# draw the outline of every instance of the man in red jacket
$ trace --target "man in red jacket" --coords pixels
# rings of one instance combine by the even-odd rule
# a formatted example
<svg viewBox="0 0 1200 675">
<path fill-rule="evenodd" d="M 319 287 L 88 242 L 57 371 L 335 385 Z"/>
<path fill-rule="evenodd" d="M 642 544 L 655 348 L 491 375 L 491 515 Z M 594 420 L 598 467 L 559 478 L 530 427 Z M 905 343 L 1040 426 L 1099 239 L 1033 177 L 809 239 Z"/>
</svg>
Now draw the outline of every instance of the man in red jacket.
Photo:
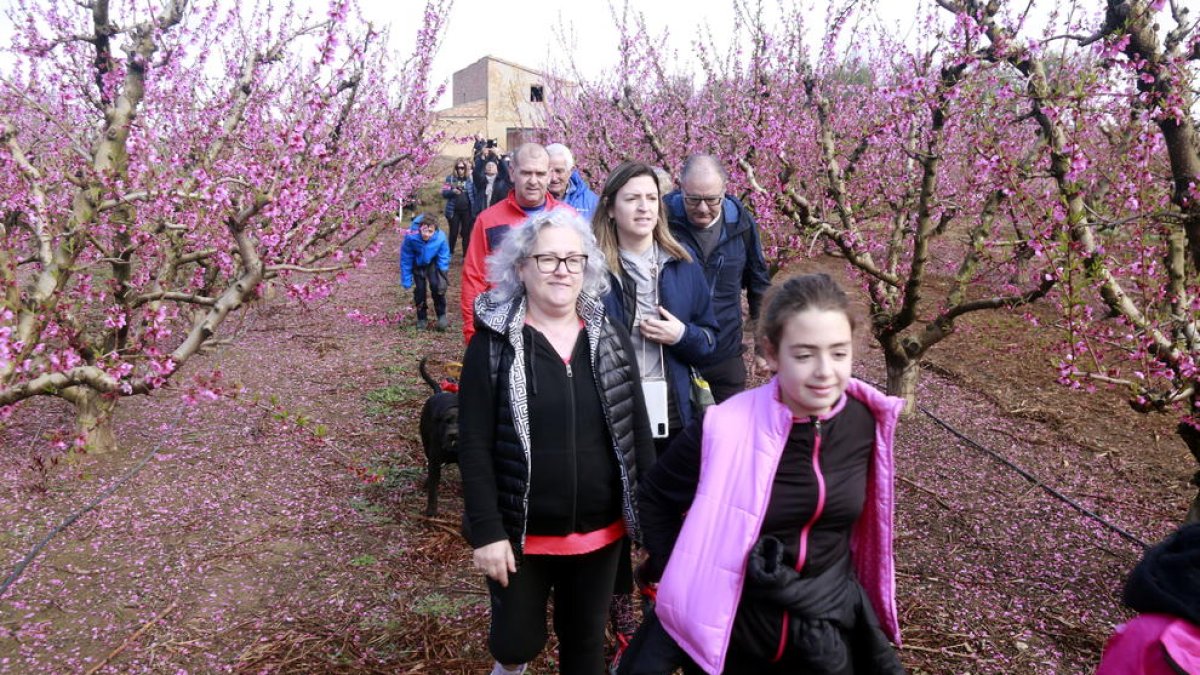
<svg viewBox="0 0 1200 675">
<path fill-rule="evenodd" d="M 481 212 L 475 220 L 462 270 L 461 289 L 461 306 L 464 339 L 468 343 L 474 332 L 473 304 L 476 296 L 489 288 L 485 260 L 498 245 L 511 227 L 519 224 L 532 215 L 546 209 L 571 208 L 547 193 L 550 159 L 544 147 L 533 142 L 518 147 L 512 155 L 512 189 L 506 198 Z"/>
</svg>

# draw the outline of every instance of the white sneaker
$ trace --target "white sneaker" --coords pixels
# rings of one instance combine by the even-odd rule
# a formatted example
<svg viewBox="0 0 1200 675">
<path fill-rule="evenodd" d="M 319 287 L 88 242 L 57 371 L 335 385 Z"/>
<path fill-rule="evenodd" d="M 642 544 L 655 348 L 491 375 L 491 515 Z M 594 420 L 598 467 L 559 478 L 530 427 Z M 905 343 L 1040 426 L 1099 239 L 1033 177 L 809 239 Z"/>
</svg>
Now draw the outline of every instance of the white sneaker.
<svg viewBox="0 0 1200 675">
<path fill-rule="evenodd" d="M 490 675 L 523 675 L 526 671 L 528 664 L 520 664 L 511 669 L 506 667 L 500 663 L 496 661 Z"/>
</svg>

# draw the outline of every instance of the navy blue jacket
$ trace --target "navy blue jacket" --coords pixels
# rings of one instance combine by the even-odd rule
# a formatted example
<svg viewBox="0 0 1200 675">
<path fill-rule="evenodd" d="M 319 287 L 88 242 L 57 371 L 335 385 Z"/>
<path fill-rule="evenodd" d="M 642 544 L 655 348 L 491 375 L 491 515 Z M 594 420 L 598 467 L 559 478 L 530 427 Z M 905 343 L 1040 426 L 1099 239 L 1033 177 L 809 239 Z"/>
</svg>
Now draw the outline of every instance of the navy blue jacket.
<svg viewBox="0 0 1200 675">
<path fill-rule="evenodd" d="M 690 377 L 688 366 L 696 366 L 709 360 L 716 343 L 717 324 L 712 311 L 711 300 L 706 290 L 703 273 L 695 262 L 671 260 L 663 266 L 659 279 L 659 292 L 660 304 L 685 325 L 684 335 L 678 343 L 663 348 L 667 380 L 678 407 L 683 427 L 694 417 L 690 401 Z M 636 286 L 632 279 L 623 275 L 620 281 L 610 273 L 612 289 L 604 298 L 605 310 L 612 320 L 632 332 L 636 311 Z"/>
<path fill-rule="evenodd" d="M 467 200 L 467 204 L 472 208 L 476 200 L 475 193 L 475 185 L 471 176 L 459 179 L 453 171 L 446 176 L 442 188 L 441 195 L 446 201 L 444 209 L 444 215 L 448 223 L 453 218 L 456 199 L 455 187 L 461 189 Z M 475 214 L 471 213 L 472 219 Z"/>
<path fill-rule="evenodd" d="M 704 257 L 684 210 L 682 194 L 677 189 L 665 197 L 671 232 L 689 251 L 702 268 L 712 301 L 712 309 L 718 324 L 717 347 L 704 365 L 711 365 L 741 354 L 743 350 L 742 340 L 743 326 L 741 307 L 741 290 L 746 288 L 750 319 L 757 320 L 762 300 L 770 284 L 770 277 L 762 249 L 757 225 L 752 215 L 738 199 L 729 195 L 723 200 L 723 230 L 721 239 L 708 258 Z M 751 250 L 747 250 L 746 241 L 748 237 Z"/>
</svg>

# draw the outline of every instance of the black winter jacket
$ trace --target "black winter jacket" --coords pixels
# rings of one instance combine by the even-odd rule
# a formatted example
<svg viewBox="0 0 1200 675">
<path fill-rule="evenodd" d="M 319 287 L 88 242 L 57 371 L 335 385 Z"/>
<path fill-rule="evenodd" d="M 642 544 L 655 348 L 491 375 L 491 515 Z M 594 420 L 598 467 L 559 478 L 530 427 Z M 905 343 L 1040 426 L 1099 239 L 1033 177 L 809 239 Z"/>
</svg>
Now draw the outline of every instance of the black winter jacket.
<svg viewBox="0 0 1200 675">
<path fill-rule="evenodd" d="M 848 555 L 816 577 L 803 577 L 794 568 L 782 541 L 772 536 L 765 536 L 758 541 L 748 557 L 745 590 L 739 613 L 757 619 L 776 612 L 752 611 L 758 608 L 780 608 L 788 615 L 782 622 L 773 619 L 760 622 L 756 630 L 745 633 L 753 637 L 753 643 L 738 645 L 763 660 L 773 662 L 786 655 L 788 665 L 811 675 L 850 673 L 870 673 L 874 675 L 901 675 L 905 672 L 896 653 L 883 633 L 865 592 L 855 579 Z M 789 647 L 788 652 L 780 652 L 781 643 Z"/>
<path fill-rule="evenodd" d="M 654 451 L 629 335 L 606 317 L 600 300 L 582 294 L 577 307 L 587 336 L 586 362 L 571 361 L 576 374 L 570 384 L 594 379 L 601 419 L 562 419 L 562 428 L 548 444 L 554 448 L 534 447 L 534 437 L 547 441 L 545 430 L 530 429 L 531 396 L 566 396 L 583 403 L 591 394 L 550 389 L 564 386 L 531 353 L 524 322 L 525 297 L 497 303 L 490 292 L 476 298 L 475 315 L 478 329 L 467 349 L 459 398 L 459 460 L 464 486 L 464 531 L 473 549 L 508 538 L 519 561 L 532 514 L 540 534 L 562 535 L 602 528 L 612 521 L 600 522 L 605 510 L 590 511 L 607 484 L 620 494 L 613 495 L 632 539 L 640 541 L 635 495 L 638 476 L 653 463 Z M 580 463 L 568 465 L 581 473 L 563 477 L 536 496 L 540 501 L 531 508 L 531 455 L 564 450 L 579 456 Z M 612 458 L 610 466 L 587 469 L 595 454 L 581 455 L 601 443 Z M 543 500 L 550 493 L 550 505 Z"/>
<path fill-rule="evenodd" d="M 1129 607 L 1141 613 L 1160 613 L 1182 618 L 1200 627 L 1200 523 L 1192 523 L 1182 527 L 1158 544 L 1148 549 L 1129 577 L 1124 590 L 1123 601 Z"/>
</svg>

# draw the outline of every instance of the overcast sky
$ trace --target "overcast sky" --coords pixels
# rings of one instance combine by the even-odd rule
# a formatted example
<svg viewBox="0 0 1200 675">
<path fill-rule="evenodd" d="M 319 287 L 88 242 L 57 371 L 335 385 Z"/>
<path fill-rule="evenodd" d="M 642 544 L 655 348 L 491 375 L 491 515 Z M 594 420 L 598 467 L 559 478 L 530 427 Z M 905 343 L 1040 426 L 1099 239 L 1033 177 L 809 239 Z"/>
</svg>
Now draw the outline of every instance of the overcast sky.
<svg viewBox="0 0 1200 675">
<path fill-rule="evenodd" d="M 448 81 L 454 72 L 488 55 L 542 70 L 556 62 L 565 63 L 560 34 L 576 46 L 572 55 L 585 76 L 594 76 L 618 61 L 617 32 L 606 0 L 540 0 L 536 3 L 507 0 L 455 0 L 434 68 L 434 82 Z M 733 16 L 730 0 L 656 0 L 652 2 L 635 2 L 634 6 L 643 13 L 652 31 L 670 30 L 670 46 L 685 53 L 691 49 L 691 41 L 705 22 L 710 25 L 716 38 L 728 42 L 728 24 Z M 410 41 L 424 4 L 417 0 L 359 0 L 364 18 L 392 26 L 392 43 L 401 49 Z M 448 91 L 443 104 L 449 105 Z"/>
<path fill-rule="evenodd" d="M 569 44 L 574 44 L 573 57 L 585 77 L 594 77 L 618 62 L 617 33 L 608 0 L 540 0 L 535 3 L 510 0 L 455 0 L 433 73 L 435 82 L 448 81 L 454 72 L 488 55 L 542 70 L 556 61 L 564 63 L 559 35 L 566 35 Z M 692 42 L 706 25 L 711 28 L 714 40 L 722 51 L 727 47 L 734 15 L 731 0 L 634 0 L 630 6 L 643 14 L 653 34 L 668 30 L 668 46 L 685 56 L 691 52 Z M 359 0 L 364 18 L 392 26 L 392 43 L 401 49 L 410 42 L 424 5 L 419 0 Z M 866 0 L 865 4 L 887 6 L 883 11 L 897 30 L 909 29 L 919 4 L 918 0 L 888 0 L 877 3 Z M 765 0 L 763 4 L 768 13 L 778 5 L 774 0 Z M 448 106 L 450 100 L 448 88 L 440 107 Z M 621 0 L 613 0 L 620 7 Z"/>
<path fill-rule="evenodd" d="M 586 76 L 594 76 L 617 61 L 617 33 L 607 0 L 454 0 L 448 24 L 434 67 L 435 84 L 444 80 L 448 85 L 443 105 L 450 103 L 449 81 L 452 74 L 485 56 L 490 55 L 537 69 L 546 69 L 554 54 L 562 64 L 559 34 L 575 46 L 573 58 Z M 632 6 L 644 14 L 652 31 L 656 33 L 669 28 L 672 47 L 686 54 L 691 50 L 691 41 L 704 23 L 711 25 L 715 38 L 726 46 L 733 13 L 731 0 L 632 0 Z M 424 0 L 357 0 L 364 18 L 379 25 L 391 27 L 392 45 L 402 54 L 411 53 L 413 39 L 424 9 Z M 14 27 L 6 15 L 14 5 L 13 0 L 0 0 L 0 41 L 10 41 Z M 324 9 L 330 0 L 295 0 L 298 4 Z M 124 17 L 125 13 L 115 8 L 114 19 Z M 69 2 L 73 0 L 34 0 L 42 2 Z M 113 7 L 118 9 L 125 2 L 114 0 Z M 775 0 L 765 0 L 764 5 L 776 6 Z M 158 6 L 163 0 L 150 0 L 150 4 Z M 909 3 L 918 0 L 889 0 Z M 221 2 L 235 2 L 239 0 L 217 0 Z M 132 0 L 142 5 L 145 0 Z"/>
<path fill-rule="evenodd" d="M 560 35 L 573 47 L 571 55 L 585 77 L 595 77 L 618 63 L 617 35 L 608 0 L 454 0 L 446 32 L 434 64 L 433 83 L 447 82 L 447 91 L 439 108 L 450 104 L 449 82 L 452 74 L 488 54 L 537 69 L 567 62 Z M 733 0 L 631 0 L 631 7 L 644 15 L 652 33 L 668 32 L 667 46 L 686 57 L 703 26 L 709 26 L 720 53 L 728 47 L 733 17 Z M 381 26 L 390 26 L 393 46 L 401 55 L 411 53 L 413 39 L 425 5 L 424 0 L 357 0 L 364 18 Z M 921 9 L 930 7 L 933 0 L 857 0 L 880 22 L 899 36 L 916 34 L 915 20 Z M 806 22 L 813 31 L 824 27 L 823 10 L 831 4 L 842 6 L 849 0 L 786 0 L 814 8 Z M 12 26 L 5 16 L 0 16 L 0 42 L 11 40 Z M 768 17 L 778 15 L 779 0 L 761 0 Z M 294 0 L 300 4 L 326 8 L 328 0 Z M 0 8 L 7 10 L 14 0 L 0 0 Z M 42 2 L 69 2 L 73 0 L 36 0 Z M 124 0 L 142 4 L 147 0 Z M 624 0 L 611 0 L 620 7 Z M 114 0 L 114 8 L 125 3 Z M 148 0 L 158 5 L 163 0 Z M 1037 4 L 1053 4 L 1042 0 Z"/>
</svg>

